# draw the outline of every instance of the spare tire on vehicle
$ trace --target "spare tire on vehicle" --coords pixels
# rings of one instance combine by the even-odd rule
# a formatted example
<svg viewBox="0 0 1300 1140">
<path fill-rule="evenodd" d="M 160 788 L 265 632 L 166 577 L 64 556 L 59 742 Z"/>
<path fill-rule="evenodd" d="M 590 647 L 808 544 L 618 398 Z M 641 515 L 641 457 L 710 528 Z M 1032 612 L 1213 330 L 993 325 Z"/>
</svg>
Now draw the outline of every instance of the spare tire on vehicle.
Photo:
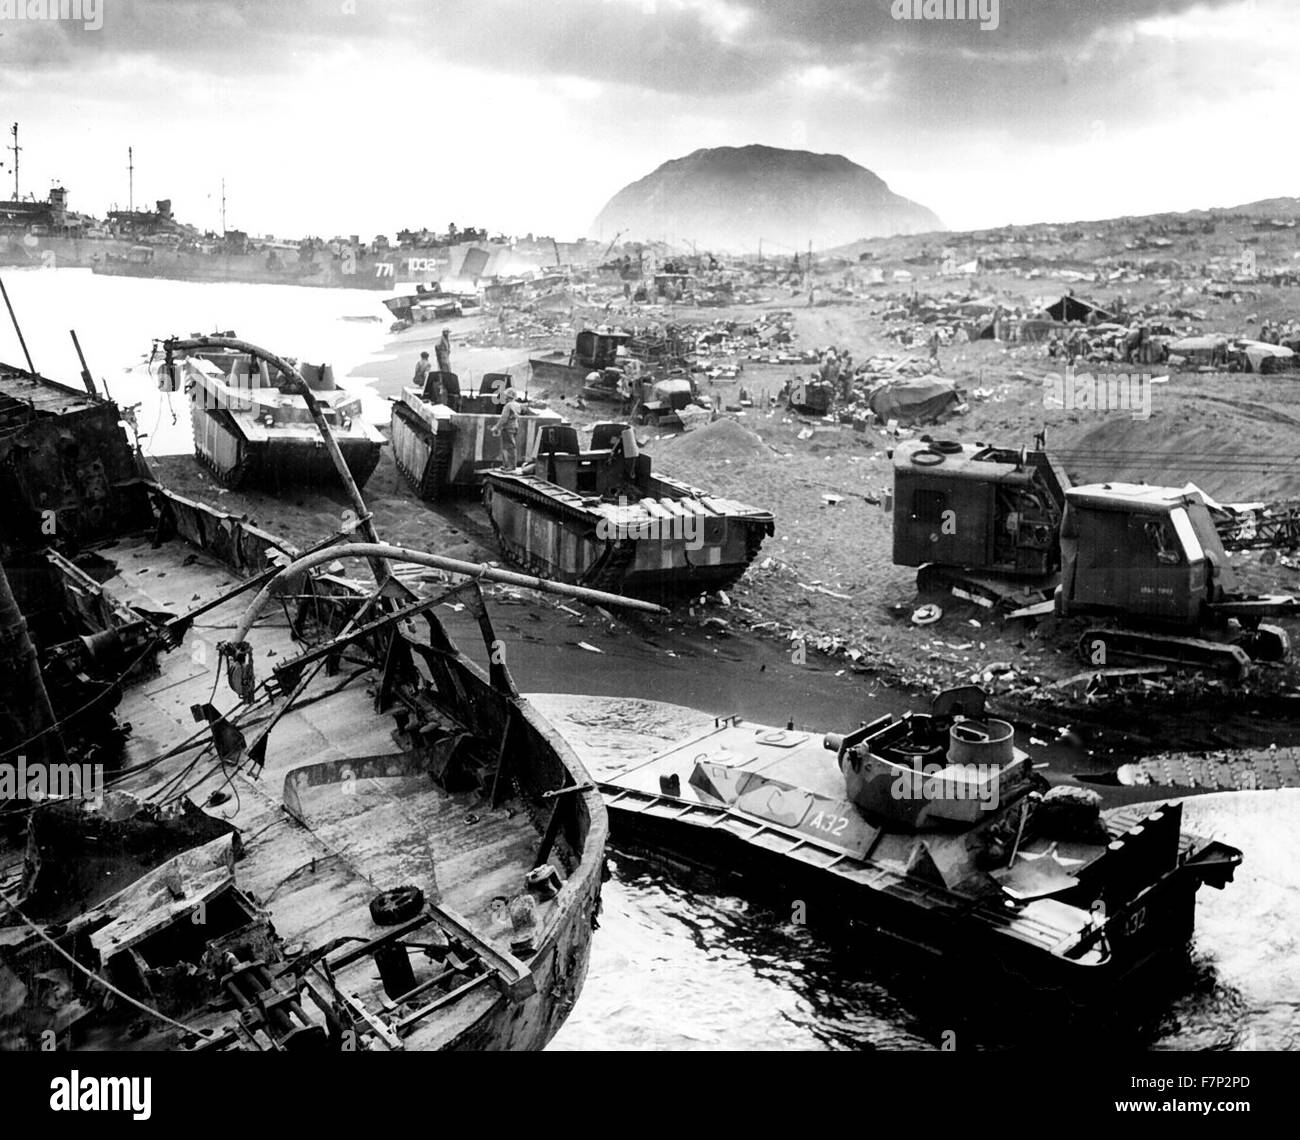
<svg viewBox="0 0 1300 1140">
<path fill-rule="evenodd" d="M 942 464 L 945 460 L 944 454 L 930 447 L 926 447 L 911 453 L 911 462 L 915 465 L 926 467 Z"/>
<path fill-rule="evenodd" d="M 381 892 L 370 901 L 369 908 L 372 919 L 377 925 L 386 926 L 396 925 L 415 917 L 424 907 L 425 898 L 422 890 L 414 886 L 404 886 Z"/>
</svg>

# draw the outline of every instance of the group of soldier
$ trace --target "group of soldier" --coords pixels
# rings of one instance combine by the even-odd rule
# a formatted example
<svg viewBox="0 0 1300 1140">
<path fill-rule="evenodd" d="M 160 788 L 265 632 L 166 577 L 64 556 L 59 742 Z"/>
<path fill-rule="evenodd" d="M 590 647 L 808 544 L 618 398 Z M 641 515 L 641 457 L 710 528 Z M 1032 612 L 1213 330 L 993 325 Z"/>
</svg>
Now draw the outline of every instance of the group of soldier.
<svg viewBox="0 0 1300 1140">
<path fill-rule="evenodd" d="M 1263 342 L 1280 346 L 1284 340 L 1294 340 L 1297 335 L 1297 321 L 1289 320 L 1285 322 L 1265 320 L 1262 322 L 1259 339 Z"/>
<path fill-rule="evenodd" d="M 849 350 L 829 347 L 822 357 L 819 373 L 820 379 L 834 390 L 841 401 L 846 402 L 851 399 L 853 391 L 853 361 Z"/>
<path fill-rule="evenodd" d="M 430 361 L 428 351 L 422 351 L 415 368 L 414 381 L 426 398 L 449 407 L 454 411 L 459 410 L 461 396 L 458 377 L 451 371 L 450 352 L 450 330 L 444 328 L 434 350 L 437 364 L 436 371 Z M 521 412 L 516 391 L 504 379 L 497 383 L 493 395 L 494 404 L 501 408 L 497 421 L 490 430 L 493 435 L 501 439 L 501 466 L 506 469 L 513 469 L 518 466 L 517 444 L 518 420 Z"/>
</svg>

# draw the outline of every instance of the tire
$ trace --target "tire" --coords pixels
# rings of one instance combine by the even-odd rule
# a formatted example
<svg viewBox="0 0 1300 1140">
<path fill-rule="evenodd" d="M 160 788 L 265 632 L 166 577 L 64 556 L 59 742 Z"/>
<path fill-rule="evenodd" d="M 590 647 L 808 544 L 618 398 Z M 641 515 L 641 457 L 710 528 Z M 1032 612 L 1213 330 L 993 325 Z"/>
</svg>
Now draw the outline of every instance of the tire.
<svg viewBox="0 0 1300 1140">
<path fill-rule="evenodd" d="M 928 447 L 912 453 L 911 458 L 912 464 L 925 467 L 937 466 L 945 462 L 945 456 L 940 452 Z"/>
<path fill-rule="evenodd" d="M 403 886 L 380 893 L 369 902 L 369 910 L 373 921 L 380 926 L 398 925 L 416 916 L 424 908 L 425 898 L 422 889 L 412 886 Z"/>
</svg>

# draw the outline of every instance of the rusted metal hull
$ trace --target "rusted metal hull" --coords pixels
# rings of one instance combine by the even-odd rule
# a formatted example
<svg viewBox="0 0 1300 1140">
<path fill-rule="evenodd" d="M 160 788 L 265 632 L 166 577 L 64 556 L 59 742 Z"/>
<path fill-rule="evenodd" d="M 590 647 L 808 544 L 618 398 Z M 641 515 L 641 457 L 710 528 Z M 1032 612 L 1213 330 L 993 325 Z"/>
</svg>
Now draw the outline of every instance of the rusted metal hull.
<svg viewBox="0 0 1300 1140">
<path fill-rule="evenodd" d="M 612 848 L 673 869 L 689 882 L 697 875 L 712 883 L 724 869 L 743 868 L 744 892 L 788 910 L 793 899 L 803 901 L 808 921 L 894 948 L 930 978 L 978 979 L 985 996 L 1001 999 L 1012 993 L 1023 1000 L 1050 1000 L 1053 1013 L 1065 1008 L 1079 1013 L 1100 1002 L 1112 1006 L 1160 979 L 1162 968 L 1185 958 L 1193 931 L 1198 880 L 1181 869 L 1172 871 L 1142 898 L 1140 931 L 1103 965 L 1083 965 L 1029 944 L 1000 937 L 978 923 L 954 920 L 953 913 L 919 907 L 913 894 L 873 889 L 868 882 L 836 881 L 815 858 L 793 858 L 787 852 L 789 845 L 775 849 L 756 844 L 702 817 L 689 822 L 650 810 L 607 789 Z"/>
</svg>

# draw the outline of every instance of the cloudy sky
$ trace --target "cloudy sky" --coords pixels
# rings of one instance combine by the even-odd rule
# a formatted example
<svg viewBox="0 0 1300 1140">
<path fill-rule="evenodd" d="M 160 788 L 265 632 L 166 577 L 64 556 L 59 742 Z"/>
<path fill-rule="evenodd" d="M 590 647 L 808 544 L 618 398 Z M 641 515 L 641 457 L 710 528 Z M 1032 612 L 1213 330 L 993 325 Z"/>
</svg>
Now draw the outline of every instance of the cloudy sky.
<svg viewBox="0 0 1300 1140">
<path fill-rule="evenodd" d="M 665 161 L 701 147 L 758 143 L 846 154 L 957 228 L 1197 208 L 1300 193 L 1300 169 L 1291 117 L 1300 105 L 1300 5 L 1291 0 L 1000 0 L 995 31 L 970 22 L 898 21 L 883 0 L 102 0 L 102 25 L 12 19 L 14 9 L 45 0 L 0 0 L 0 119 L 21 123 L 23 189 L 41 195 L 54 180 L 69 186 L 73 208 L 96 213 L 127 202 L 127 145 L 134 146 L 136 203 L 170 196 L 181 219 L 216 228 L 222 177 L 226 179 L 229 226 L 279 234 L 392 233 L 404 226 L 466 224 L 579 237 L 614 191 Z M 11 191 L 10 155 L 5 153 L 4 189 Z"/>
</svg>

